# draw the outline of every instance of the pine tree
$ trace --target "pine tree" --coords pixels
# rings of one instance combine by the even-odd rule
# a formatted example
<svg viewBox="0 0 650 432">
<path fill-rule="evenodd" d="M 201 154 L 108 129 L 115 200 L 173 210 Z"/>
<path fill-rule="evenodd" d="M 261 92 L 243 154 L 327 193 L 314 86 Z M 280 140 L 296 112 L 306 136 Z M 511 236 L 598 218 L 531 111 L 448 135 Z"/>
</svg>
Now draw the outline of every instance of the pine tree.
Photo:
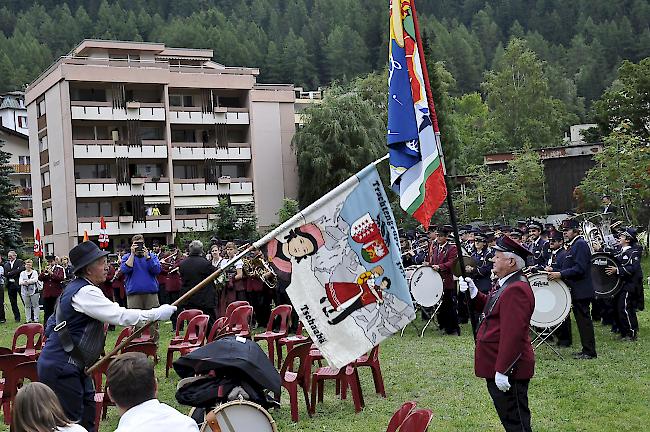
<svg viewBox="0 0 650 432">
<path fill-rule="evenodd" d="M 17 217 L 18 200 L 13 193 L 14 187 L 8 175 L 13 171 L 9 165 L 9 154 L 3 150 L 5 142 L 0 139 L 0 250 L 4 254 L 10 249 L 15 249 L 22 246 L 22 240 L 20 236 L 20 223 Z"/>
</svg>

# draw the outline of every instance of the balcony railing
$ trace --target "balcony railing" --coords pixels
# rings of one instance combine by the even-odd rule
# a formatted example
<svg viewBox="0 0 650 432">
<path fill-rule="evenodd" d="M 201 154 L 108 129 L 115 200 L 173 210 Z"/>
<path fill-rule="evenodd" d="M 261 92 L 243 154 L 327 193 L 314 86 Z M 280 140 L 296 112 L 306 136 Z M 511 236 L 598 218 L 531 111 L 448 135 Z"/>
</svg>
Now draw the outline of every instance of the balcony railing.
<svg viewBox="0 0 650 432">
<path fill-rule="evenodd" d="M 142 140 L 142 146 L 114 145 L 113 140 L 73 140 L 74 147 L 74 158 L 79 159 L 114 159 L 120 157 L 127 157 L 131 159 L 146 159 L 167 158 L 167 149 L 165 140 Z"/>
<path fill-rule="evenodd" d="M 32 188 L 30 187 L 22 187 L 18 186 L 20 187 L 15 187 L 13 190 L 13 194 L 20 197 L 29 196 L 33 195 L 32 194 Z"/>
<path fill-rule="evenodd" d="M 144 179 L 143 184 L 117 184 L 116 179 L 112 178 L 105 178 L 103 179 L 80 179 L 76 180 L 76 194 L 77 198 L 90 197 L 122 196 L 129 197 L 133 195 L 156 196 L 169 196 L 169 178 L 160 178 L 156 183 L 151 179 Z"/>
<path fill-rule="evenodd" d="M 171 217 L 168 215 L 161 216 L 147 217 L 146 221 L 136 222 L 132 221 L 126 222 L 120 222 L 120 217 L 117 216 L 105 217 L 106 226 L 106 230 L 109 235 L 120 235 L 149 234 L 172 233 Z M 80 217 L 77 224 L 78 230 L 78 235 L 83 236 L 86 230 L 91 237 L 99 235 L 100 225 L 100 217 Z"/>
<path fill-rule="evenodd" d="M 17 212 L 20 217 L 32 217 L 33 215 L 33 209 L 31 208 L 19 208 Z"/>
<path fill-rule="evenodd" d="M 13 171 L 13 173 L 20 174 L 29 174 L 31 171 L 31 164 L 11 164 L 10 166 Z"/>
</svg>

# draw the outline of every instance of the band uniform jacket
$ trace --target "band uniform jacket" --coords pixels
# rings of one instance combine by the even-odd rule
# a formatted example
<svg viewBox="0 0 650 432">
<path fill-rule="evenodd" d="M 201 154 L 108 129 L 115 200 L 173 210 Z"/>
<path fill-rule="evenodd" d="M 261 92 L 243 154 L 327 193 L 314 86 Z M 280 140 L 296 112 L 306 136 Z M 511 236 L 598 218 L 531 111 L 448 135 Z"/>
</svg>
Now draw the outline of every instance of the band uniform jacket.
<svg viewBox="0 0 650 432">
<path fill-rule="evenodd" d="M 577 236 L 570 244 L 562 264 L 559 270 L 562 280 L 570 287 L 572 299 L 578 300 L 595 298 L 595 293 L 591 278 L 591 252 L 589 246 L 581 236 Z"/>
<path fill-rule="evenodd" d="M 455 290 L 456 286 L 453 279 L 452 268 L 457 259 L 457 250 L 456 246 L 451 244 L 448 241 L 445 245 L 441 246 L 435 242 L 430 246 L 429 261 L 429 265 L 438 265 L 440 268 L 439 272 L 443 280 L 443 290 Z"/>
<path fill-rule="evenodd" d="M 493 379 L 497 371 L 516 379 L 531 379 L 534 374 L 535 359 L 529 334 L 529 326 L 535 303 L 533 292 L 527 280 L 520 272 L 516 272 L 503 283 L 507 284 L 498 298 L 493 308 L 482 321 L 477 330 L 475 352 L 475 373 L 477 377 Z M 474 304 L 477 311 L 482 311 L 489 300 L 489 295 L 479 292 L 475 298 Z"/>
<path fill-rule="evenodd" d="M 637 285 L 639 277 L 642 271 L 640 263 L 640 250 L 635 248 L 631 247 L 624 251 L 620 251 L 616 256 L 618 263 L 618 273 L 621 277 L 622 285 L 621 289 L 635 295 L 637 291 Z"/>
<path fill-rule="evenodd" d="M 479 252 L 475 251 L 472 256 L 476 263 L 476 267 L 471 276 L 480 292 L 488 293 L 492 285 L 492 281 L 491 278 L 492 274 L 493 262 L 491 261 L 495 254 L 491 248 L 484 248 Z"/>
<path fill-rule="evenodd" d="M 539 237 L 536 241 L 531 244 L 529 249 L 531 253 L 527 260 L 527 265 L 532 266 L 537 266 L 545 264 L 545 256 L 549 250 L 549 242 Z"/>
<path fill-rule="evenodd" d="M 549 249 L 549 255 L 547 258 L 547 264 L 545 265 L 552 267 L 553 271 L 560 271 L 563 265 L 567 252 L 562 246 L 554 255 L 553 251 Z M 543 270 L 543 266 L 541 269 Z"/>
</svg>

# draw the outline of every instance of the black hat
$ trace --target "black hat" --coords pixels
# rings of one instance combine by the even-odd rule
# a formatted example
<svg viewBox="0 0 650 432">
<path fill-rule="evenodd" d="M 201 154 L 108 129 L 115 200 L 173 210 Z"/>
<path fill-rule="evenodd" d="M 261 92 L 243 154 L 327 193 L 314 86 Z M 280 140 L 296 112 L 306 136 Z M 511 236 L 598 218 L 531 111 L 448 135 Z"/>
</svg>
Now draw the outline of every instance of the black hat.
<svg viewBox="0 0 650 432">
<path fill-rule="evenodd" d="M 430 224 L 428 227 L 427 232 L 436 232 L 438 227 L 437 224 Z"/>
<path fill-rule="evenodd" d="M 527 221 L 525 220 L 518 220 L 517 223 L 519 227 L 526 227 L 527 225 Z"/>
<path fill-rule="evenodd" d="M 513 230 L 512 229 L 510 226 L 506 225 L 503 225 L 499 227 L 502 232 L 509 233 Z"/>
<path fill-rule="evenodd" d="M 602 195 L 602 198 L 607 198 L 611 199 L 611 195 L 607 193 L 606 193 Z"/>
<path fill-rule="evenodd" d="M 446 236 L 450 234 L 453 230 L 453 227 L 449 225 L 443 225 L 437 229 L 437 232 L 441 234 Z"/>
<path fill-rule="evenodd" d="M 543 229 L 543 227 L 541 223 L 533 221 L 531 221 L 528 225 L 528 230 L 532 229 L 536 229 L 540 231 L 544 230 Z"/>
<path fill-rule="evenodd" d="M 620 236 L 624 236 L 631 240 L 632 242 L 633 243 L 637 241 L 637 231 L 634 227 L 628 227 L 624 229 L 619 231 L 618 235 Z"/>
<path fill-rule="evenodd" d="M 55 260 L 55 256 L 50 254 L 49 254 L 45 256 L 46 261 L 51 261 Z"/>
<path fill-rule="evenodd" d="M 553 230 L 551 234 L 549 236 L 549 240 L 552 241 L 563 241 L 563 236 L 562 232 L 555 230 Z"/>
<path fill-rule="evenodd" d="M 562 221 L 561 229 L 563 230 L 572 229 L 578 229 L 580 225 L 578 220 L 576 219 L 566 219 Z"/>
<path fill-rule="evenodd" d="M 475 233 L 475 242 L 487 242 L 487 237 L 485 234 L 481 233 L 477 233 L 476 235 Z"/>
<path fill-rule="evenodd" d="M 79 272 L 82 269 L 98 259 L 108 255 L 110 252 L 101 250 L 93 241 L 87 241 L 79 244 L 69 251 L 69 257 L 75 273 Z"/>
<path fill-rule="evenodd" d="M 496 244 L 493 248 L 497 251 L 506 252 L 510 252 L 514 253 L 520 257 L 525 260 L 532 253 L 525 248 L 514 240 L 507 236 L 503 236 L 498 239 Z"/>
<path fill-rule="evenodd" d="M 524 232 L 521 230 L 517 228 L 511 229 L 510 236 L 512 236 L 520 238 L 524 235 Z"/>
<path fill-rule="evenodd" d="M 495 237 L 495 233 L 492 231 L 488 231 L 484 233 L 485 239 L 486 237 L 487 242 L 489 242 L 493 241 Z"/>
</svg>

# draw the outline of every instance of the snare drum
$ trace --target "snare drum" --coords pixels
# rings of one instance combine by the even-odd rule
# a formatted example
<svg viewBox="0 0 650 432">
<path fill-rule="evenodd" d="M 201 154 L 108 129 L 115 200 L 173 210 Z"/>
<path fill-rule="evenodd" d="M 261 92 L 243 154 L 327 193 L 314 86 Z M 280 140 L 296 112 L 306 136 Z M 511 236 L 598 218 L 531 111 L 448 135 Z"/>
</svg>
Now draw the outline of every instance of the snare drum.
<svg viewBox="0 0 650 432">
<path fill-rule="evenodd" d="M 424 307 L 432 307 L 436 305 L 441 301 L 443 294 L 443 283 L 442 278 L 439 273 L 429 266 L 421 266 L 413 272 L 409 286 L 411 294 L 416 303 Z"/>
<path fill-rule="evenodd" d="M 541 328 L 548 328 L 556 326 L 562 323 L 569 313 L 571 308 L 571 299 L 570 290 L 564 282 L 557 280 L 549 280 L 547 274 L 543 273 L 533 274 L 527 277 L 534 294 L 535 300 L 535 305 L 530 324 L 533 326 Z"/>
<path fill-rule="evenodd" d="M 609 298 L 615 295 L 621 288 L 621 277 L 616 273 L 609 275 L 605 272 L 606 268 L 610 266 L 618 267 L 618 263 L 615 257 L 608 253 L 600 252 L 592 255 L 591 260 L 591 274 L 592 282 L 596 296 L 599 298 Z"/>
<path fill-rule="evenodd" d="M 268 412 L 261 406 L 250 401 L 242 400 L 236 400 L 218 406 L 208 413 L 206 420 L 200 432 L 211 430 L 213 432 L 277 432 L 277 427 L 274 420 Z"/>
</svg>

